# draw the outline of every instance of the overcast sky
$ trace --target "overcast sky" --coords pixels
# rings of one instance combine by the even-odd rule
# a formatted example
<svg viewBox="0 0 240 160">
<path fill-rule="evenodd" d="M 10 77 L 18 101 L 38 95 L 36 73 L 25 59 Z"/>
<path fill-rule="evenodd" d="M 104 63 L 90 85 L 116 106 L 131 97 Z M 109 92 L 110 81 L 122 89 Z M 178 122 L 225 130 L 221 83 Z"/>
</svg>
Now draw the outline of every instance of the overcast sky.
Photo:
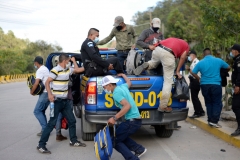
<svg viewBox="0 0 240 160">
<path fill-rule="evenodd" d="M 29 38 L 32 42 L 40 39 L 54 44 L 57 43 L 63 47 L 63 51 L 74 51 L 79 50 L 82 43 L 86 39 L 89 28 L 94 27 L 100 29 L 100 40 L 108 36 L 113 26 L 114 18 L 120 15 L 124 17 L 125 23 L 129 24 L 133 24 L 131 20 L 134 14 L 139 11 L 145 11 L 149 7 L 155 6 L 159 0 L 0 0 L 0 27 L 4 30 L 5 34 L 9 30 L 13 31 L 18 38 Z"/>
</svg>

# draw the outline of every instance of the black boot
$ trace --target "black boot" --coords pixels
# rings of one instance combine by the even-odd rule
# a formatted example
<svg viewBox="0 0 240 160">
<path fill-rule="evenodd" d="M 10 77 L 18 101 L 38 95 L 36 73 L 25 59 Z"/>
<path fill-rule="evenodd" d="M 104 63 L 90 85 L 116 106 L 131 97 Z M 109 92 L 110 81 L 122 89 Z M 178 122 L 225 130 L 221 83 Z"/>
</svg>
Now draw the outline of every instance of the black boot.
<svg viewBox="0 0 240 160">
<path fill-rule="evenodd" d="M 231 136 L 236 136 L 240 135 L 240 129 L 239 127 L 236 131 L 231 134 Z"/>
</svg>

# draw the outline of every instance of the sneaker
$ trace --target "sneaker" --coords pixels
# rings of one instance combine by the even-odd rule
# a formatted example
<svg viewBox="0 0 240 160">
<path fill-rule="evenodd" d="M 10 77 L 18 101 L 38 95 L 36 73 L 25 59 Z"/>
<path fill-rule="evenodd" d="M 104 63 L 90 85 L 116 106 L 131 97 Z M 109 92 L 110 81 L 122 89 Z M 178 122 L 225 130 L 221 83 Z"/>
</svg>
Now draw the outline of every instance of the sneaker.
<svg viewBox="0 0 240 160">
<path fill-rule="evenodd" d="M 135 157 L 136 156 L 139 158 L 147 152 L 147 151 L 146 147 L 145 150 L 143 152 L 139 153 L 135 153 Z"/>
<path fill-rule="evenodd" d="M 42 131 L 38 133 L 37 132 L 37 136 L 42 136 L 43 131 Z"/>
<path fill-rule="evenodd" d="M 51 154 L 51 152 L 45 147 L 41 147 L 37 146 L 37 150 L 41 153 L 46 154 Z"/>
<path fill-rule="evenodd" d="M 75 147 L 86 147 L 86 144 L 82 143 L 81 142 L 77 140 L 75 143 L 72 143 L 71 140 L 69 145 Z"/>
<path fill-rule="evenodd" d="M 62 141 L 67 139 L 67 137 L 65 137 L 62 135 L 57 135 L 56 138 L 57 141 Z"/>
<path fill-rule="evenodd" d="M 208 122 L 210 123 L 208 124 L 212 127 L 218 128 L 222 128 L 222 126 L 217 123 Z"/>
<path fill-rule="evenodd" d="M 135 71 L 133 71 L 135 75 L 140 75 L 144 69 L 145 71 L 146 67 L 147 69 L 149 65 L 147 62 L 144 62 L 143 64 L 139 66 L 135 69 L 133 70 Z"/>
</svg>

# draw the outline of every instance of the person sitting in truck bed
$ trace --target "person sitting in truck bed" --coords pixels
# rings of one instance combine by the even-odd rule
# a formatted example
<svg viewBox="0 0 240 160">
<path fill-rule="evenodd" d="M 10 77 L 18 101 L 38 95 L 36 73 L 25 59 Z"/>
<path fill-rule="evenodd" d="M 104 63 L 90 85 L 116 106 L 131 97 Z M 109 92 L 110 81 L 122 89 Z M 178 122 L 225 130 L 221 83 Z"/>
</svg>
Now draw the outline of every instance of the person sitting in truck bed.
<svg viewBox="0 0 240 160">
<path fill-rule="evenodd" d="M 123 73 L 123 69 L 117 57 L 112 57 L 106 60 L 102 59 L 102 58 L 99 52 L 99 48 L 96 45 L 99 39 L 99 30 L 95 28 L 91 28 L 88 33 L 88 37 L 83 43 L 81 47 L 81 54 L 82 60 L 85 70 L 85 76 L 88 77 L 97 76 L 101 76 L 109 74 L 111 74 L 111 73 L 107 71 L 115 69 L 117 73 Z"/>
</svg>

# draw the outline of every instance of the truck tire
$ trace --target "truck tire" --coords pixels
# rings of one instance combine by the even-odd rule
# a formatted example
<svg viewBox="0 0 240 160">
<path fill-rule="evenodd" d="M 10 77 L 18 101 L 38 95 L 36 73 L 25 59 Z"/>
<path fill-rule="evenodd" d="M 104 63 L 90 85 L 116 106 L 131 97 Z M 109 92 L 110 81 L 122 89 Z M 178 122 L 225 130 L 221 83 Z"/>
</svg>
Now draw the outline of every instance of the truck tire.
<svg viewBox="0 0 240 160">
<path fill-rule="evenodd" d="M 164 138 L 168 138 L 172 136 L 173 132 L 173 130 L 171 129 L 165 129 L 167 128 L 163 125 L 155 125 L 154 128 L 155 128 L 155 132 L 158 137 Z"/>
<path fill-rule="evenodd" d="M 73 105 L 74 113 L 77 118 L 81 118 L 81 113 L 80 104 L 76 104 L 78 105 Z"/>
</svg>

